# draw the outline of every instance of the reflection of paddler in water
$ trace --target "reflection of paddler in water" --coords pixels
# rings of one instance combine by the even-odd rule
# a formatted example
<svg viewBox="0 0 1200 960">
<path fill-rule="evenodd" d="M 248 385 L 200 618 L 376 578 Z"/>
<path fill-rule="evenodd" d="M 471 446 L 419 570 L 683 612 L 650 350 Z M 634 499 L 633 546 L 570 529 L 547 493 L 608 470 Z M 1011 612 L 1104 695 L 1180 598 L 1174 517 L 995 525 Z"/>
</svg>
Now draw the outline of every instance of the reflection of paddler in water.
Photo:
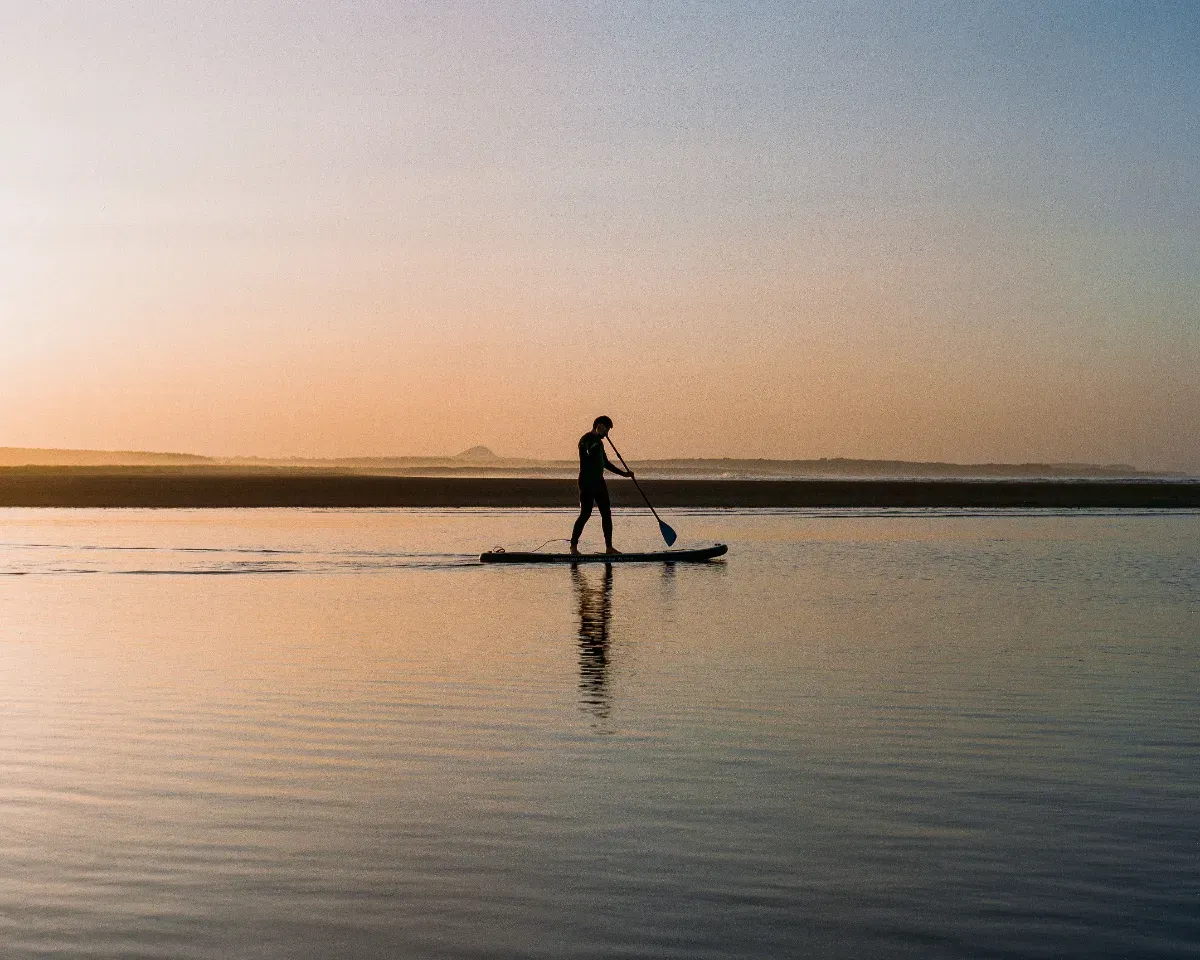
<svg viewBox="0 0 1200 960">
<path fill-rule="evenodd" d="M 591 515 L 593 503 L 600 511 L 607 553 L 619 553 L 612 544 L 613 529 L 609 497 L 603 474 L 606 469 L 621 476 L 632 478 L 634 472 L 616 467 L 608 460 L 603 443 L 614 423 L 606 415 L 595 418 L 592 430 L 581 437 L 578 443 L 580 466 L 578 482 L 579 490 L 580 513 L 574 525 L 570 545 L 571 554 L 579 554 L 578 543 L 584 527 Z"/>
<path fill-rule="evenodd" d="M 608 716 L 612 704 L 608 689 L 608 658 L 613 572 L 612 565 L 606 563 L 599 582 L 593 581 L 578 566 L 572 565 L 571 574 L 579 605 L 579 629 L 580 689 L 582 708 L 602 720 Z"/>
</svg>

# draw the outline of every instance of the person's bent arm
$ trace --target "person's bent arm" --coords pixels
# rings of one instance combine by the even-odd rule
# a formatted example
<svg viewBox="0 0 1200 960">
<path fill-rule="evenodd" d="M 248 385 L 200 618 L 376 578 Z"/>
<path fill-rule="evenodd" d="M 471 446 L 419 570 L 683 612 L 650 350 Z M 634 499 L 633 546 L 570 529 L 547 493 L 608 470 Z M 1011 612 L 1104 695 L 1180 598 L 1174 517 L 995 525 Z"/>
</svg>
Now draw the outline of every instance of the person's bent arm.
<svg viewBox="0 0 1200 960">
<path fill-rule="evenodd" d="M 604 457 L 604 468 L 618 475 L 629 478 L 633 478 L 634 474 L 632 470 L 624 470 L 611 463 L 608 458 L 606 451 L 601 447 Z"/>
</svg>

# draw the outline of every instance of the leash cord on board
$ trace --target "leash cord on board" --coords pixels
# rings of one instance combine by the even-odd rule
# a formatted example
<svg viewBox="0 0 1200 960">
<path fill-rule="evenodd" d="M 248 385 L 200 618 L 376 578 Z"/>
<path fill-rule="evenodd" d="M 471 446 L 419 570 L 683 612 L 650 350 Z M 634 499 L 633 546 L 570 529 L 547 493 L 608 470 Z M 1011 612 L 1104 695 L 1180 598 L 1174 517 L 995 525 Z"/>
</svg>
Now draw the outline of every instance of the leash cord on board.
<svg viewBox="0 0 1200 960">
<path fill-rule="evenodd" d="M 569 538 L 555 538 L 557 539 L 548 540 L 531 551 L 535 553 L 541 551 L 546 546 L 552 543 L 559 542 L 570 542 Z"/>
<path fill-rule="evenodd" d="M 570 542 L 568 538 L 557 538 L 546 541 L 529 552 L 534 553 L 541 551 L 544 547 L 556 542 Z M 497 545 L 489 553 L 497 554 L 506 553 L 505 547 Z"/>
</svg>

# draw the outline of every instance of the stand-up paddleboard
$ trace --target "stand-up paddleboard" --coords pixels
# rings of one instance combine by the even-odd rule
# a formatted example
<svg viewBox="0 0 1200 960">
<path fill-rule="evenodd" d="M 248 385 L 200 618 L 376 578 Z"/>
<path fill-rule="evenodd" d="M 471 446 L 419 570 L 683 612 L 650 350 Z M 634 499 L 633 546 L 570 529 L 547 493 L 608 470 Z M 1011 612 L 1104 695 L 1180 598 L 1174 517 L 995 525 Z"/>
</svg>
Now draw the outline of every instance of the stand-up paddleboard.
<svg viewBox="0 0 1200 960">
<path fill-rule="evenodd" d="M 480 555 L 480 563 L 564 563 L 568 564 L 589 563 L 672 562 L 699 562 L 706 561 L 725 555 L 729 549 L 724 543 L 702 548 L 614 554 L 594 553 L 574 555 L 566 553 L 508 552 L 500 548 Z"/>
</svg>

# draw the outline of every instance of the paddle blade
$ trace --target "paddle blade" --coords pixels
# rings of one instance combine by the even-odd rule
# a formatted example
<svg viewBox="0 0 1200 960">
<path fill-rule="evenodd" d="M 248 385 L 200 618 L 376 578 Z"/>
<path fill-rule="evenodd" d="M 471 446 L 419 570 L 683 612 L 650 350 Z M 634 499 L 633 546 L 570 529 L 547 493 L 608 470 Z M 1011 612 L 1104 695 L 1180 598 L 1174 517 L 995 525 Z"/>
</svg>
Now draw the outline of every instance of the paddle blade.
<svg viewBox="0 0 1200 960">
<path fill-rule="evenodd" d="M 677 539 L 677 534 L 670 526 L 660 520 L 659 523 L 660 532 L 668 547 L 673 545 Z"/>
</svg>

